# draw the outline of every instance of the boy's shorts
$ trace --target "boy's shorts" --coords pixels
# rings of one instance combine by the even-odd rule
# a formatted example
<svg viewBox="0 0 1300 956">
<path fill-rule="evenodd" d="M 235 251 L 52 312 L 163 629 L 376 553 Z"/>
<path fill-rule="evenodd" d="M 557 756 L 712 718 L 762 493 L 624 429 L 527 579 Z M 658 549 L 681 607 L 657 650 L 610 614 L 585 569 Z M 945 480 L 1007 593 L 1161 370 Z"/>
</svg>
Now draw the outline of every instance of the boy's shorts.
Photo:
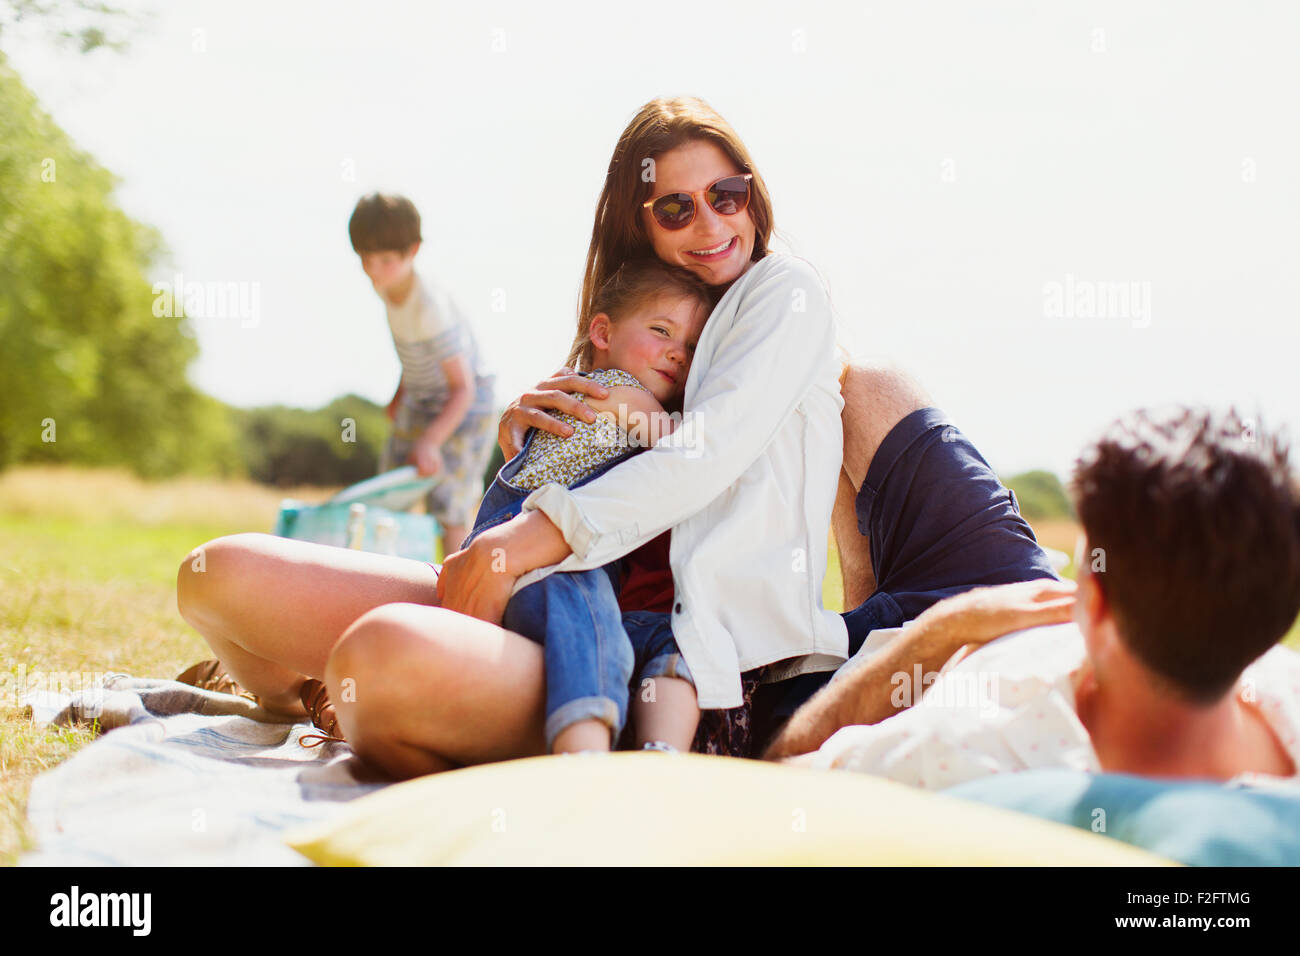
<svg viewBox="0 0 1300 956">
<path fill-rule="evenodd" d="M 857 652 L 873 629 L 899 627 L 942 599 L 981 586 L 1057 577 L 1027 522 L 1021 517 L 1013 492 L 1004 486 L 975 446 L 936 408 L 922 408 L 904 417 L 883 439 L 854 502 L 860 532 L 867 536 L 877 588 L 862 605 L 843 614 L 848 631 L 850 656 Z M 759 688 L 763 703 L 763 731 L 770 733 L 831 678 L 833 671 L 795 677 Z"/>
<path fill-rule="evenodd" d="M 440 447 L 444 467 L 437 482 L 425 497 L 427 510 L 442 525 L 470 527 L 484 490 L 483 478 L 494 447 L 499 421 L 491 416 L 467 415 L 458 428 Z M 401 402 L 397 411 L 392 432 L 381 456 L 380 473 L 406 465 L 420 435 L 437 416 L 439 409 Z M 448 550 L 454 550 L 461 542 L 447 542 Z"/>
</svg>

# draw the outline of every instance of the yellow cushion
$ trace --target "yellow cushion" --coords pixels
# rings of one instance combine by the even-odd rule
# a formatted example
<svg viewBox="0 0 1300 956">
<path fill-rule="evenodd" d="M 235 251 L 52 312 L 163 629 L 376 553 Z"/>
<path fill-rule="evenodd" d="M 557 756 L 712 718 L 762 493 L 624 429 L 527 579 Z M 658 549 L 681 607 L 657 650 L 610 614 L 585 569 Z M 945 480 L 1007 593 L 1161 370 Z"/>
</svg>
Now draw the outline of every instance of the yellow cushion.
<svg viewBox="0 0 1300 956">
<path fill-rule="evenodd" d="M 292 831 L 285 841 L 316 863 L 331 865 L 757 865 L 1157 865 L 1169 862 L 1108 838 L 1060 825 L 850 772 L 818 770 L 727 758 L 639 753 L 540 757 L 459 770 L 397 784 L 356 801 L 337 820 Z"/>
</svg>

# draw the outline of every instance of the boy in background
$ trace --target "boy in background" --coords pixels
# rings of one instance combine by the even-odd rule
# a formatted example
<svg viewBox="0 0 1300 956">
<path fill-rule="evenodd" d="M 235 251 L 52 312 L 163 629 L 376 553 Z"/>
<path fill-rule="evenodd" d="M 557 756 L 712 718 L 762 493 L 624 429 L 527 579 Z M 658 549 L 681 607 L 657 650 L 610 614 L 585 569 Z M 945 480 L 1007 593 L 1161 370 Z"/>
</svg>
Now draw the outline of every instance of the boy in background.
<svg viewBox="0 0 1300 956">
<path fill-rule="evenodd" d="M 497 425 L 493 391 L 494 377 L 483 361 L 472 327 L 445 290 L 415 272 L 412 264 L 421 244 L 420 217 L 413 203 L 405 197 L 375 193 L 360 198 L 349 221 L 349 236 L 364 270 L 385 305 L 389 325 L 402 369 L 399 385 L 386 410 L 395 427 L 381 456 L 380 473 L 412 462 L 421 475 L 441 477 L 426 497 L 428 511 L 441 524 L 443 554 L 456 551 L 467 534 L 483 492 L 483 478 L 495 441 Z"/>
</svg>

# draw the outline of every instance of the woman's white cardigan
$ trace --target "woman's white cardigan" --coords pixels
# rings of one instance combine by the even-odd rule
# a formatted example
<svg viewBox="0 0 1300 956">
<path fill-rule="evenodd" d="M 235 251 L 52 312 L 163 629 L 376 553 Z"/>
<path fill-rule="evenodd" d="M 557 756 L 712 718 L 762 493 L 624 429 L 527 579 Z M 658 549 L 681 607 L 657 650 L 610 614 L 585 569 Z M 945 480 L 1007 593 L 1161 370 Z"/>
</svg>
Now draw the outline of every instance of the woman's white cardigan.
<svg viewBox="0 0 1300 956">
<path fill-rule="evenodd" d="M 769 672 L 769 679 L 835 668 L 847 657 L 847 632 L 841 615 L 820 605 L 830 523 L 842 461 L 842 431 L 836 327 L 825 286 L 809 262 L 787 254 L 768 254 L 732 284 L 710 316 L 699 341 L 685 389 L 683 422 L 669 438 L 575 490 L 552 482 L 537 489 L 522 503 L 523 511 L 542 510 L 559 529 L 574 552 L 561 563 L 526 573 L 516 582 L 516 591 L 553 572 L 594 569 L 617 559 L 672 528 L 670 560 L 675 592 L 671 629 L 695 679 L 701 708 L 727 708 L 742 704 L 740 672 L 782 660 L 788 664 Z"/>
</svg>

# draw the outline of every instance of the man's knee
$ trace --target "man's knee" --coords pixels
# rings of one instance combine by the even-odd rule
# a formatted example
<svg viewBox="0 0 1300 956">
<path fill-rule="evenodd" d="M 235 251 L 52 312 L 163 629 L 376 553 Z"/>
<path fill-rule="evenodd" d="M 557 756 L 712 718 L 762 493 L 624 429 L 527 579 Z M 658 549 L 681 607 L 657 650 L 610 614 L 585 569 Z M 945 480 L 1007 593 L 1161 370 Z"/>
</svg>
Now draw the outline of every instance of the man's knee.
<svg viewBox="0 0 1300 956">
<path fill-rule="evenodd" d="M 855 363 L 849 367 L 842 383 L 844 440 L 844 468 L 855 488 L 860 487 L 878 448 L 891 429 L 910 413 L 933 404 L 931 397 L 914 377 L 898 368 L 884 363 Z"/>
</svg>

